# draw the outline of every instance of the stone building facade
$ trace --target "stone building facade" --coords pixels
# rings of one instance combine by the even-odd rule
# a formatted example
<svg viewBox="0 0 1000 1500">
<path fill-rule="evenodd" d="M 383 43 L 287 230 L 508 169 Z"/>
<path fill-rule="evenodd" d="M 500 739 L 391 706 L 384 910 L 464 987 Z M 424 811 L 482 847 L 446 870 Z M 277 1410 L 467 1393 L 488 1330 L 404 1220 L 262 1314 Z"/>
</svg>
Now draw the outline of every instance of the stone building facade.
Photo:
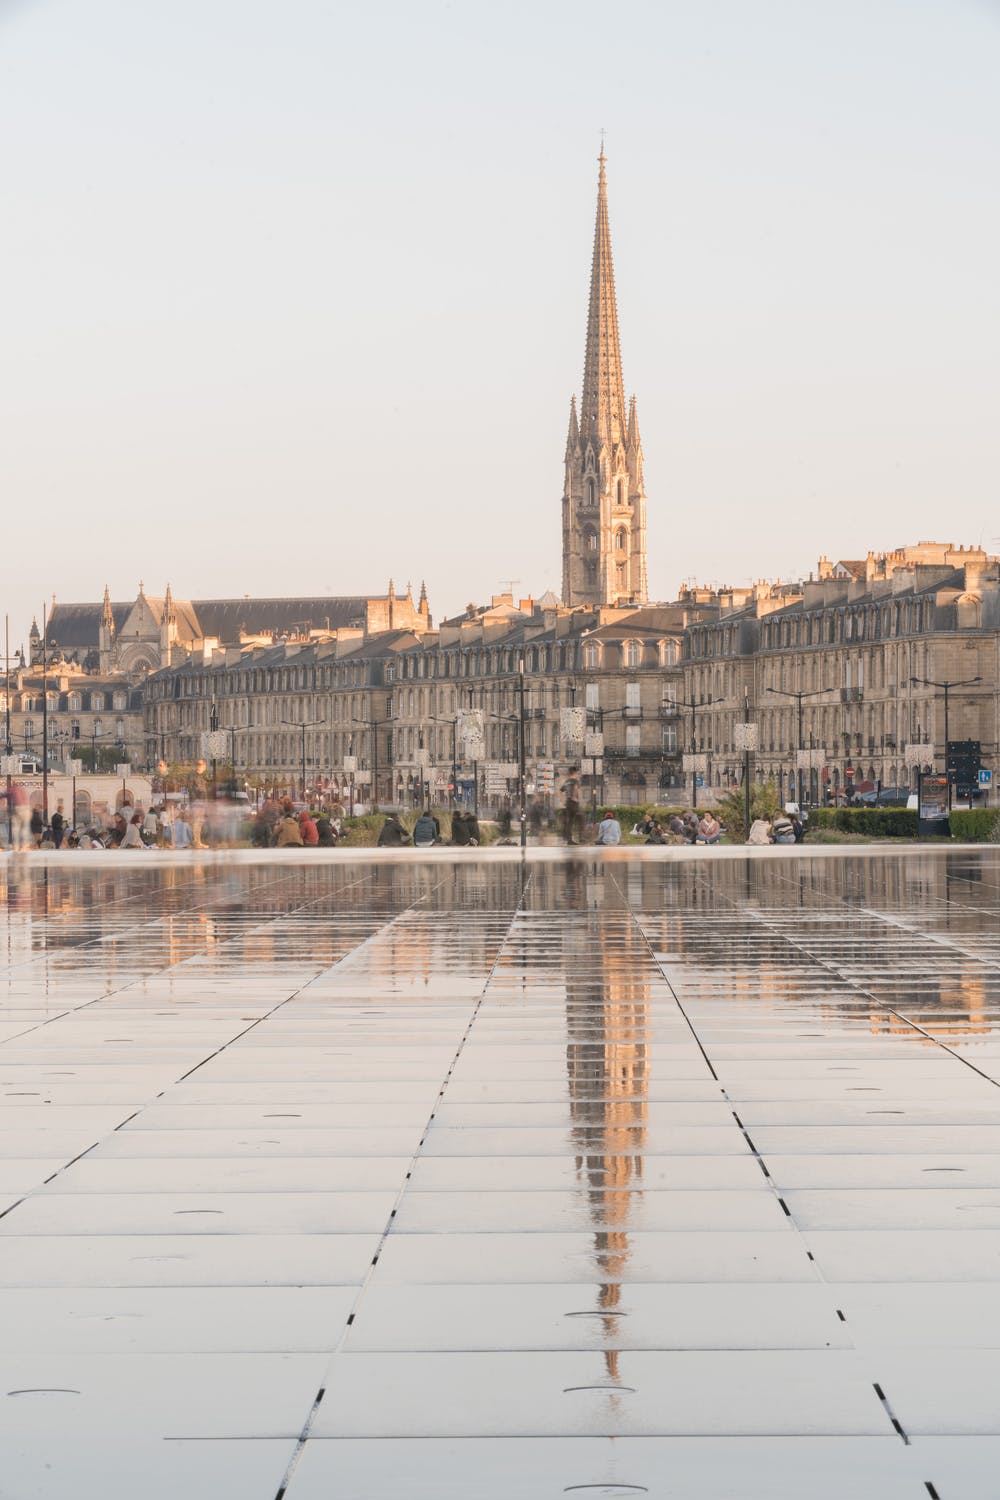
<svg viewBox="0 0 1000 1500">
<path fill-rule="evenodd" d="M 817 575 L 801 583 L 759 592 L 745 607 L 696 626 L 685 637 L 684 696 L 698 701 L 697 749 L 708 756 L 708 780 L 722 786 L 735 784 L 742 772 L 743 754 L 735 742 L 746 699 L 750 717 L 758 726 L 754 773 L 758 779 L 774 778 L 787 796 L 815 801 L 848 786 L 915 787 L 918 771 L 944 770 L 945 739 L 979 741 L 984 767 L 997 769 L 1000 650 L 1000 574 L 998 560 L 977 549 L 924 543 L 835 565 L 821 558 Z M 944 683 L 949 684 L 947 737 Z"/>
<path fill-rule="evenodd" d="M 83 760 L 85 768 L 128 762 L 137 766 L 146 763 L 143 698 L 140 686 L 119 676 L 83 672 L 78 666 L 58 660 L 42 669 L 21 667 L 0 680 L 0 735 L 6 747 L 8 721 L 10 753 L 42 764 L 43 741 L 47 738 L 49 767 L 57 767 L 69 758 Z"/>
</svg>

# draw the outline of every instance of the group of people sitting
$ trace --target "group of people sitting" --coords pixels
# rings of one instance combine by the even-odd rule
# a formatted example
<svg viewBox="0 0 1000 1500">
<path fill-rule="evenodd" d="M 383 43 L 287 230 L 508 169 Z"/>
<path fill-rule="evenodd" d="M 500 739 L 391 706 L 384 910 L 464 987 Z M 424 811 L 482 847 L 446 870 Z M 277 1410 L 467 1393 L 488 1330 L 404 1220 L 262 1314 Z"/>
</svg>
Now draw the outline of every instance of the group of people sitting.
<svg viewBox="0 0 1000 1500">
<path fill-rule="evenodd" d="M 666 824 L 652 814 L 636 823 L 632 830 L 634 836 L 644 836 L 647 844 L 700 844 L 713 845 L 719 842 L 724 831 L 723 826 L 710 810 L 706 810 L 700 817 L 693 809 L 683 814 L 675 813 L 667 819 Z"/>
<path fill-rule="evenodd" d="M 467 846 L 477 847 L 481 841 L 481 832 L 477 816 L 474 812 L 457 810 L 451 815 L 451 841 L 443 840 L 440 821 L 429 809 L 422 812 L 414 826 L 412 836 L 407 832 L 397 813 L 391 812 L 387 815 L 378 836 L 377 847 L 399 847 L 412 844 L 416 848 L 427 848 L 447 842 L 454 846 Z"/>
<path fill-rule="evenodd" d="M 305 808 L 296 814 L 291 799 L 286 797 L 277 802 L 268 798 L 257 812 L 251 831 L 251 843 L 257 848 L 314 847 L 334 847 L 341 834 L 341 820 L 325 809 L 314 814 Z"/>
<path fill-rule="evenodd" d="M 773 819 L 762 817 L 755 819 L 751 826 L 747 839 L 747 844 L 760 846 L 765 844 L 792 845 L 803 842 L 805 834 L 805 824 L 798 814 L 779 812 Z"/>
</svg>

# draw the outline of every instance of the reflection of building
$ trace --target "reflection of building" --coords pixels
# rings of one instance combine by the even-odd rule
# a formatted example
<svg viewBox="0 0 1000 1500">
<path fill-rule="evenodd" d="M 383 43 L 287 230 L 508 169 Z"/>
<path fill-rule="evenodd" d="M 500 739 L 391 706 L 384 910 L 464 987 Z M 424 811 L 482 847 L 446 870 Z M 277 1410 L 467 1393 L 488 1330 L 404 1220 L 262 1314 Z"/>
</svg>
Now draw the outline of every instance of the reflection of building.
<svg viewBox="0 0 1000 1500">
<path fill-rule="evenodd" d="M 571 916 L 562 941 L 567 1013 L 567 1080 L 578 1175 L 594 1224 L 596 1258 L 601 1279 L 596 1311 L 605 1315 L 605 1336 L 612 1342 L 618 1334 L 617 1314 L 629 1255 L 629 1228 L 641 1175 L 646 1133 L 649 1057 L 646 1035 L 649 1005 L 649 951 L 629 912 L 612 913 L 606 905 L 587 920 Z M 618 1352 L 610 1346 L 605 1355 L 610 1376 L 618 1378 Z"/>
</svg>

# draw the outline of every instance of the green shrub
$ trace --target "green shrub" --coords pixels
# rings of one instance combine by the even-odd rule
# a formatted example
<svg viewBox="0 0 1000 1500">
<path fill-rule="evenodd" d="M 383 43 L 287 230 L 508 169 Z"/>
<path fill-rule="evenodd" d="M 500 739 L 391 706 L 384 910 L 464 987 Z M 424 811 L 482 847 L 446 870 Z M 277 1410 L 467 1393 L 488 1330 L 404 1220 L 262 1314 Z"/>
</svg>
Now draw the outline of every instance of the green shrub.
<svg viewBox="0 0 1000 1500">
<path fill-rule="evenodd" d="M 916 837 L 918 833 L 918 815 L 916 809 L 898 808 L 861 807 L 857 808 L 818 808 L 810 810 L 807 828 L 811 829 L 831 829 L 847 833 L 859 834 L 871 838 Z"/>
<path fill-rule="evenodd" d="M 1000 808 L 982 808 L 967 810 L 953 810 L 950 815 L 950 831 L 953 837 L 966 841 L 995 843 L 1000 841 Z"/>
<path fill-rule="evenodd" d="M 721 800 L 715 810 L 716 815 L 725 828 L 728 839 L 733 842 L 744 842 L 749 831 L 745 822 L 745 790 L 737 787 Z M 773 819 L 779 810 L 779 795 L 773 779 L 763 783 L 753 783 L 751 787 L 751 803 L 750 810 L 751 822 L 761 818 Z"/>
</svg>

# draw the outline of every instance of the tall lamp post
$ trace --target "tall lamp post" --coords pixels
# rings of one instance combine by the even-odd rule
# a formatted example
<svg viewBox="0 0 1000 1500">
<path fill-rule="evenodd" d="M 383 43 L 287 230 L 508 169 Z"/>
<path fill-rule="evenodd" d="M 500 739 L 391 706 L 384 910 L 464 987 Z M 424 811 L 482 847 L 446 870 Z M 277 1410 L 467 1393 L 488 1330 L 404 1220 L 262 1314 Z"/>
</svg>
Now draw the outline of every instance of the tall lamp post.
<svg viewBox="0 0 1000 1500">
<path fill-rule="evenodd" d="M 520 825 L 520 846 L 523 851 L 526 847 L 527 821 L 526 793 L 525 698 L 525 659 L 522 653 L 518 661 L 519 727 L 519 803 Z"/>
<path fill-rule="evenodd" d="M 6 763 L 6 799 L 9 847 L 13 848 L 13 818 L 11 766 L 13 755 L 13 749 L 11 733 L 11 687 L 9 639 L 9 613 L 5 617 L 5 654 L 4 663 L 5 685 L 5 707 L 4 752 Z"/>
<path fill-rule="evenodd" d="M 379 768 L 378 755 L 378 728 L 396 722 L 391 718 L 383 720 L 354 719 L 349 722 L 371 730 L 372 734 L 372 782 L 371 809 L 373 813 L 378 811 L 378 772 Z M 392 788 L 390 775 L 390 802 Z"/>
<path fill-rule="evenodd" d="M 310 721 L 279 721 L 283 726 L 300 729 L 301 735 L 301 786 L 303 802 L 306 802 L 306 729 L 327 723 L 323 718 Z"/>
<path fill-rule="evenodd" d="M 797 703 L 797 719 L 798 723 L 797 748 L 800 752 L 805 749 L 803 733 L 803 700 L 808 697 L 819 696 L 827 693 L 830 689 L 824 688 L 812 690 L 787 690 L 769 686 L 764 690 L 783 696 L 787 696 L 795 699 Z M 800 807 L 804 800 L 803 793 L 803 772 L 801 766 L 797 770 L 798 780 L 798 799 Z"/>
<path fill-rule="evenodd" d="M 710 706 L 721 701 L 710 697 L 699 702 L 693 695 L 688 699 L 676 700 L 679 707 L 690 710 L 691 714 L 691 750 L 692 762 L 697 754 L 696 715 L 698 709 Z M 692 809 L 697 808 L 697 768 L 692 764 Z"/>
<path fill-rule="evenodd" d="M 947 784 L 947 796 L 949 813 L 952 808 L 952 778 L 949 766 L 948 754 L 949 734 L 949 693 L 951 689 L 974 685 L 982 682 L 982 677 L 978 675 L 972 679 L 939 681 L 914 677 L 910 677 L 911 684 L 928 686 L 944 690 L 944 736 L 945 740 L 944 755 Z"/>
</svg>

